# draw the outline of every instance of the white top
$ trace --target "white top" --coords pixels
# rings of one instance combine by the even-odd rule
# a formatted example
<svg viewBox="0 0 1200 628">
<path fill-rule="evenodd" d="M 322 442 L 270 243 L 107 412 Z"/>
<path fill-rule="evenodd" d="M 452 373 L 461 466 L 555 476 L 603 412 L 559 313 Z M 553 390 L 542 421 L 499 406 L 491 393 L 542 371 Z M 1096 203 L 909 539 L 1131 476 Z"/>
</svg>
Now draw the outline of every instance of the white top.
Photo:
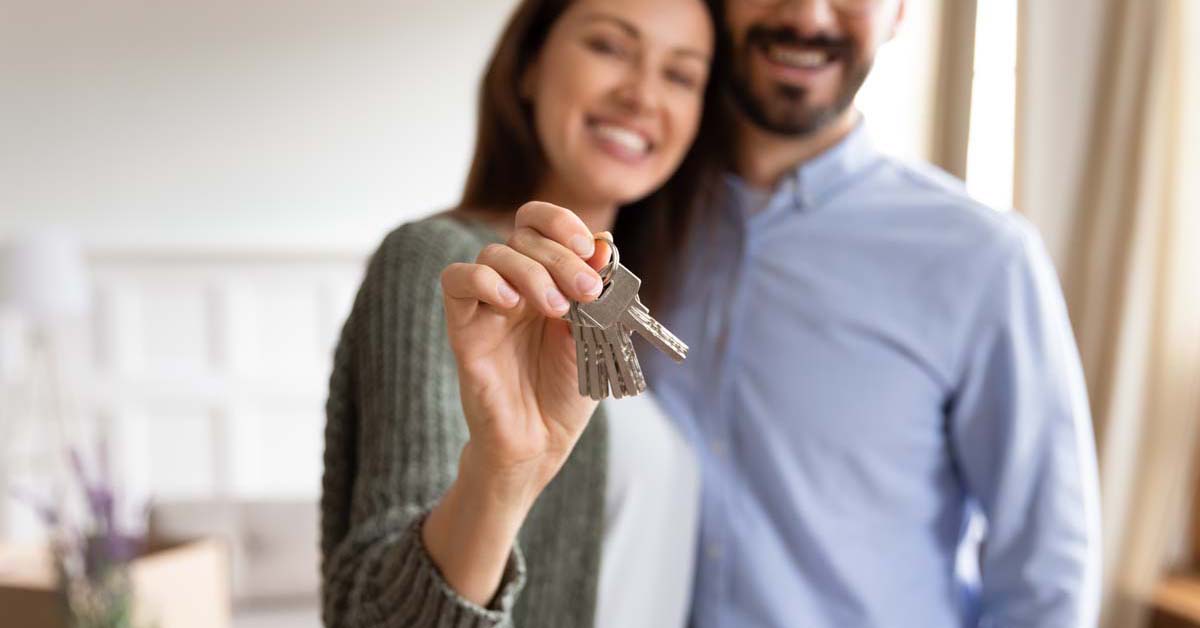
<svg viewBox="0 0 1200 628">
<path fill-rule="evenodd" d="M 698 516 L 700 480 L 696 459 L 686 441 L 648 391 L 640 396 L 606 400 L 609 440 L 604 529 L 597 596 L 596 628 L 662 628 L 683 627 L 687 620 L 691 597 Z"/>
</svg>

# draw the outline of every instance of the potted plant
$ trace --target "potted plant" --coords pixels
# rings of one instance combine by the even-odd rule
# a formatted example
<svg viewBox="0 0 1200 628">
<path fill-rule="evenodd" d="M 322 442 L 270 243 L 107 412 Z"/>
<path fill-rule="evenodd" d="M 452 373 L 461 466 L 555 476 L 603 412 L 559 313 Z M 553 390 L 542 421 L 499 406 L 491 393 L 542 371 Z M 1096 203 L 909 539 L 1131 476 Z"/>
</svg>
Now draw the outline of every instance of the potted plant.
<svg viewBox="0 0 1200 628">
<path fill-rule="evenodd" d="M 26 501 L 32 502 L 51 535 L 51 548 L 57 580 L 57 592 L 64 625 L 74 628 L 148 628 L 134 622 L 134 594 L 130 571 L 131 562 L 145 549 L 145 538 L 119 525 L 117 496 L 109 476 L 102 442 L 98 457 L 101 462 L 98 478 L 89 474 L 77 449 L 72 448 L 69 453 L 75 492 L 82 497 L 83 510 L 73 518 L 65 500 L 60 499 L 53 503 L 26 496 Z"/>
</svg>

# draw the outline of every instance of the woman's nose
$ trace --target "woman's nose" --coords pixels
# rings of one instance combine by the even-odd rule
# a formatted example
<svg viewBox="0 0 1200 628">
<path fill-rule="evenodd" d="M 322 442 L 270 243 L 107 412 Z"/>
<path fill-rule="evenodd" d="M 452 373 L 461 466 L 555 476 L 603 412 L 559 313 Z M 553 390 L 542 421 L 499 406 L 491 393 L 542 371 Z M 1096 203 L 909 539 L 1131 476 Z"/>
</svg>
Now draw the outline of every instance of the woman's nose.
<svg viewBox="0 0 1200 628">
<path fill-rule="evenodd" d="M 617 98 L 623 106 L 634 112 L 652 111 L 658 106 L 660 97 L 659 92 L 661 88 L 653 73 L 646 68 L 641 63 L 636 66 L 632 67 L 617 90 Z"/>
</svg>

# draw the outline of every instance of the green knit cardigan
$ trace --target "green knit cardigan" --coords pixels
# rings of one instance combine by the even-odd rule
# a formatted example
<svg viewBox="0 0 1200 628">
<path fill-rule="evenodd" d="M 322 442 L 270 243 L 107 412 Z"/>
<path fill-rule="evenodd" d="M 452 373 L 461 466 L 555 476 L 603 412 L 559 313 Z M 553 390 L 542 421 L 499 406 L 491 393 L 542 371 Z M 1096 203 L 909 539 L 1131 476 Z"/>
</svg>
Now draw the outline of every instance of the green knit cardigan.
<svg viewBox="0 0 1200 628">
<path fill-rule="evenodd" d="M 327 628 L 430 627 L 582 627 L 593 626 L 600 555 L 607 449 L 606 420 L 599 409 L 561 471 L 536 502 L 520 532 L 495 598 L 485 609 L 464 599 L 448 586 L 429 557 L 418 532 L 426 514 L 455 478 L 460 453 L 468 438 L 453 356 L 448 344 L 439 274 L 450 262 L 472 262 L 483 246 L 500 238 L 491 228 L 446 217 L 435 217 L 401 226 L 387 236 L 372 258 L 335 352 L 327 405 L 321 521 L 322 616 Z"/>
</svg>

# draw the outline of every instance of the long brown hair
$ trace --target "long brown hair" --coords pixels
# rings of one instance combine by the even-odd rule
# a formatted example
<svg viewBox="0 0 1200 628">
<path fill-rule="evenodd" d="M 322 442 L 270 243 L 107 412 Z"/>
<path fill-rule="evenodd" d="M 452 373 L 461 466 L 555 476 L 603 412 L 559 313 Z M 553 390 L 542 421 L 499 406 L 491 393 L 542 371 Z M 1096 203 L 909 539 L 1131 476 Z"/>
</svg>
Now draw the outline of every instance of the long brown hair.
<svg viewBox="0 0 1200 628">
<path fill-rule="evenodd" d="M 460 203 L 460 207 L 508 213 L 530 199 L 545 175 L 547 163 L 534 127 L 531 110 L 519 95 L 520 78 L 543 46 L 551 28 L 572 0 L 523 0 L 509 20 L 492 55 L 480 87 L 476 141 L 472 164 Z M 623 263 L 643 279 L 642 298 L 651 308 L 664 306 L 670 295 L 670 279 L 679 269 L 687 239 L 721 168 L 727 165 L 722 158 L 721 147 L 728 146 L 723 135 L 730 126 L 723 123 L 722 103 L 718 97 L 718 63 L 714 63 L 704 95 L 704 110 L 696 140 L 676 172 L 660 189 L 620 209 L 613 231 Z M 706 0 L 713 23 L 715 39 L 720 34 L 713 0 Z"/>
</svg>

